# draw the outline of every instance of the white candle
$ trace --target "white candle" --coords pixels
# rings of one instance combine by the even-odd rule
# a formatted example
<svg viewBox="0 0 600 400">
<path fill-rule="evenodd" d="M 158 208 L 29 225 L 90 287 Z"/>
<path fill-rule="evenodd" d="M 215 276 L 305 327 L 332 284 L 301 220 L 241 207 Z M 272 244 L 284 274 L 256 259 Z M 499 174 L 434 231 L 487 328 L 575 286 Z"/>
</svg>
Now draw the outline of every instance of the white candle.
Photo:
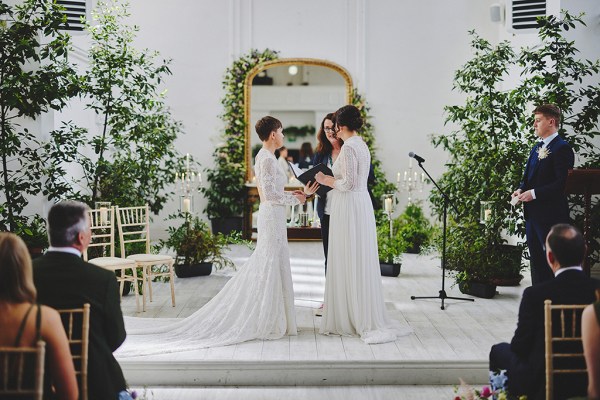
<svg viewBox="0 0 600 400">
<path fill-rule="evenodd" d="M 189 198 L 184 198 L 183 201 L 183 212 L 189 213 L 191 209 L 191 202 Z"/>
<path fill-rule="evenodd" d="M 404 181 L 407 181 L 407 173 L 408 175 L 407 171 L 404 171 Z"/>
<path fill-rule="evenodd" d="M 417 178 L 418 176 L 417 172 L 414 172 L 414 181 L 417 182 Z"/>
<path fill-rule="evenodd" d="M 199 186 L 202 186 L 202 176 L 200 172 L 198 174 L 198 180 Z"/>
<path fill-rule="evenodd" d="M 189 171 L 189 153 L 187 153 L 186 156 L 186 170 Z"/>
<path fill-rule="evenodd" d="M 313 203 L 313 221 L 314 221 L 318 218 L 317 207 L 318 196 L 315 195 Z"/>
<path fill-rule="evenodd" d="M 484 212 L 484 220 L 487 221 L 491 218 L 491 213 L 492 213 L 491 209 L 486 209 Z"/>
<path fill-rule="evenodd" d="M 412 156 L 410 159 L 409 157 L 409 168 L 412 168 L 413 162 Z"/>
<path fill-rule="evenodd" d="M 401 177 L 400 172 L 397 172 L 397 181 L 399 184 Z"/>
<path fill-rule="evenodd" d="M 100 213 L 99 211 L 100 217 L 100 224 L 102 225 L 106 225 L 108 221 L 108 209 L 105 207 L 100 207 Z"/>
<path fill-rule="evenodd" d="M 384 207 L 385 211 L 389 213 L 390 212 L 392 211 L 392 198 L 390 197 L 386 197 L 384 201 Z"/>
<path fill-rule="evenodd" d="M 421 182 L 424 183 L 425 179 L 425 174 L 423 173 L 421 173 Z"/>
</svg>

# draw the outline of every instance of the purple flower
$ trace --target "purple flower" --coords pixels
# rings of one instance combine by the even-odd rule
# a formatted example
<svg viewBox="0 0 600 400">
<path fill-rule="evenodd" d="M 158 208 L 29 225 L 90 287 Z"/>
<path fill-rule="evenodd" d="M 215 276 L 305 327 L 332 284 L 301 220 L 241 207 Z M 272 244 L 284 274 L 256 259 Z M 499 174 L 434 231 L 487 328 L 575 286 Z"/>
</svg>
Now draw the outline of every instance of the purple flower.
<svg viewBox="0 0 600 400">
<path fill-rule="evenodd" d="M 489 387 L 485 386 L 481 391 L 480 396 L 484 398 L 487 398 L 491 396 L 492 394 L 492 392 Z"/>
</svg>

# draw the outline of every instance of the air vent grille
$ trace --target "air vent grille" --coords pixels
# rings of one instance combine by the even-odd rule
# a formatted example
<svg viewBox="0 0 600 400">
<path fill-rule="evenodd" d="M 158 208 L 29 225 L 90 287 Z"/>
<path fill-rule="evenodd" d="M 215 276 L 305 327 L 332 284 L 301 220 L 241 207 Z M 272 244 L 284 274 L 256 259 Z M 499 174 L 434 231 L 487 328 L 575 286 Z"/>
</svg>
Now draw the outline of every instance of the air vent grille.
<svg viewBox="0 0 600 400">
<path fill-rule="evenodd" d="M 63 29 L 66 30 L 77 31 L 81 31 L 84 29 L 84 25 L 81 19 L 86 17 L 86 1 L 75 1 L 57 0 L 57 3 L 66 9 L 63 11 L 67 18 L 67 22 Z"/>
<path fill-rule="evenodd" d="M 546 15 L 546 0 L 513 0 L 512 5 L 512 28 L 517 30 L 537 28 L 537 17 L 544 16 Z"/>
</svg>

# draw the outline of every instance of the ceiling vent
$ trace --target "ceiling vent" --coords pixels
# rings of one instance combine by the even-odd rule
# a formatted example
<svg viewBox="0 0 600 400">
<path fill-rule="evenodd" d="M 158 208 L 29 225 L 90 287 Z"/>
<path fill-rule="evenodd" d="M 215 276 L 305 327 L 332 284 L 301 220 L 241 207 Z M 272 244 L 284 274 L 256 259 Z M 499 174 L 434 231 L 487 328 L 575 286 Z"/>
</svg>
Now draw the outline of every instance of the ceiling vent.
<svg viewBox="0 0 600 400">
<path fill-rule="evenodd" d="M 537 21 L 537 17 L 547 16 L 547 4 L 546 0 L 511 0 L 509 3 L 511 8 L 509 11 L 510 21 L 509 29 L 515 32 L 524 31 L 535 29 L 538 27 Z"/>
<path fill-rule="evenodd" d="M 66 15 L 67 19 L 66 25 L 62 28 L 63 30 L 76 31 L 83 31 L 84 25 L 82 22 L 82 17 L 86 19 L 86 1 L 75 1 L 57 0 L 57 3 L 66 9 L 62 12 Z"/>
</svg>

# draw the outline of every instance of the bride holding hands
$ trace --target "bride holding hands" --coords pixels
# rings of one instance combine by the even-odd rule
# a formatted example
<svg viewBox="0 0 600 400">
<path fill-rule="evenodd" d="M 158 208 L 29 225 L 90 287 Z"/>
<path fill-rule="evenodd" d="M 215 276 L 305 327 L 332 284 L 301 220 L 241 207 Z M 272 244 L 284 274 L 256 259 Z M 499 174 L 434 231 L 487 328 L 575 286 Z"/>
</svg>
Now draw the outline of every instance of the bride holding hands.
<svg viewBox="0 0 600 400">
<path fill-rule="evenodd" d="M 409 334 L 413 330 L 398 326 L 389 319 L 384 302 L 379 263 L 374 212 L 367 186 L 371 158 L 368 147 L 358 133 L 363 124 L 360 112 L 355 106 L 348 105 L 337 110 L 333 117 L 337 136 L 345 142 L 333 166 L 333 177 L 318 173 L 315 178 L 318 183 L 334 188 L 327 194 L 330 205 L 329 245 L 328 250 L 324 309 L 319 333 L 347 336 L 359 335 L 363 341 L 370 344 L 394 341 L 399 336 Z"/>
<path fill-rule="evenodd" d="M 304 204 L 307 196 L 315 192 L 319 185 L 315 182 L 301 190 L 290 192 L 283 191 L 288 178 L 279 166 L 274 154 L 275 150 L 283 146 L 283 128 L 281 122 L 275 118 L 267 116 L 259 120 L 254 127 L 263 144 L 255 159 L 255 172 L 260 201 L 260 216 L 258 220 L 258 235 L 256 249 L 247 261 L 215 297 L 193 314 L 185 319 L 125 318 L 128 336 L 124 344 L 116 353 L 119 357 L 126 357 L 192 350 L 207 347 L 224 346 L 256 339 L 278 339 L 286 335 L 296 335 L 297 331 L 286 222 L 286 205 Z"/>
</svg>

